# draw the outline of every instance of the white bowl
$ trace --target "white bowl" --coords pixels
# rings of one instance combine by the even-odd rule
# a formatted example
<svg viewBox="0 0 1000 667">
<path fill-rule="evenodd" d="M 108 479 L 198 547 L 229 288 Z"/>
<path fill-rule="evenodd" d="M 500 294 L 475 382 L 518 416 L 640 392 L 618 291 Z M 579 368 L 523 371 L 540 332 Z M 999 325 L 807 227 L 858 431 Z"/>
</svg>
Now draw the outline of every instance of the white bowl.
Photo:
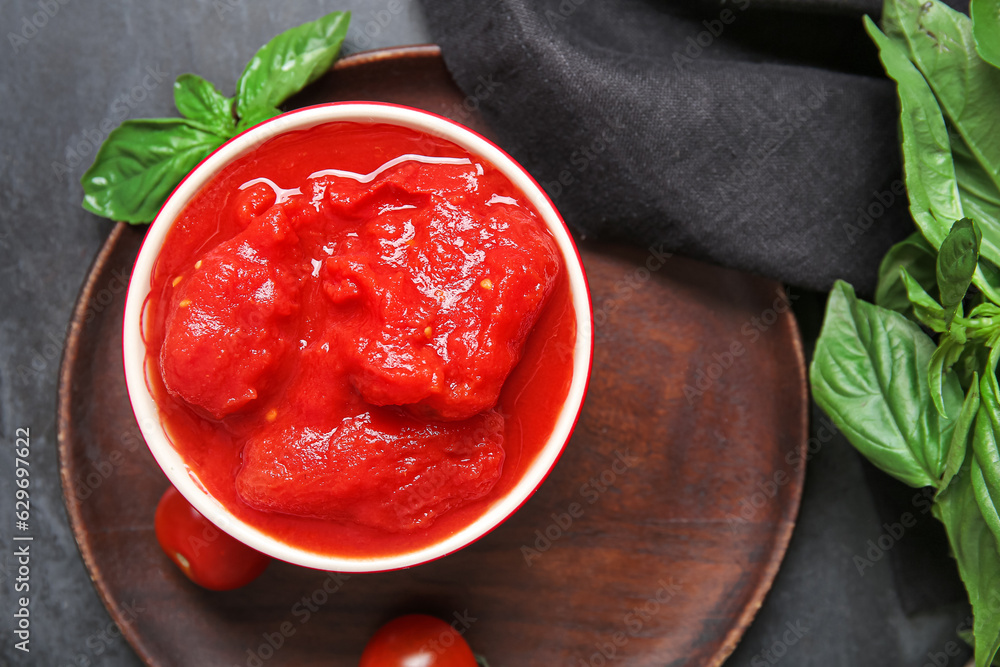
<svg viewBox="0 0 1000 667">
<path fill-rule="evenodd" d="M 472 131 L 445 118 L 420 110 L 383 103 L 330 103 L 289 112 L 265 122 L 232 139 L 208 157 L 186 177 L 168 199 L 147 232 L 131 275 L 124 317 L 123 334 L 124 367 L 130 402 L 148 448 L 171 482 L 203 515 L 225 532 L 248 545 L 275 558 L 309 568 L 345 572 L 374 572 L 408 567 L 442 557 L 475 541 L 507 519 L 531 496 L 552 469 L 570 437 L 580 411 L 590 373 L 593 346 L 592 315 L 589 291 L 579 254 L 563 220 L 543 190 L 527 172 L 496 145 Z M 220 170 L 271 138 L 287 132 L 306 129 L 334 121 L 346 121 L 394 124 L 445 138 L 494 165 L 527 197 L 558 244 L 568 275 L 577 328 L 571 387 L 552 433 L 530 467 L 511 490 L 493 502 L 489 509 L 470 525 L 432 545 L 399 555 L 367 558 L 324 555 L 288 545 L 235 517 L 224 505 L 210 495 L 172 445 L 158 413 L 157 406 L 147 386 L 143 315 L 154 263 L 171 226 L 187 204 Z"/>
</svg>

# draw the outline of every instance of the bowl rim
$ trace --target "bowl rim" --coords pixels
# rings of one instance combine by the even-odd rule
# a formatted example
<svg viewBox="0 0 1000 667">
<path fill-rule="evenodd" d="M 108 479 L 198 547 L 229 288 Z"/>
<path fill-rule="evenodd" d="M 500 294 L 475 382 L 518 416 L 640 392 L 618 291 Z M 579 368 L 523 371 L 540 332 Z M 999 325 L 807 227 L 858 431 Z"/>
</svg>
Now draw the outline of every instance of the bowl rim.
<svg viewBox="0 0 1000 667">
<path fill-rule="evenodd" d="M 528 500 L 550 474 L 566 446 L 578 420 L 589 381 L 593 359 L 593 321 L 591 295 L 579 251 L 564 220 L 547 194 L 525 169 L 497 145 L 471 129 L 435 113 L 398 104 L 379 102 L 329 102 L 287 112 L 261 123 L 224 143 L 198 164 L 171 193 L 146 232 L 128 283 L 123 323 L 122 348 L 126 385 L 132 410 L 149 451 L 168 479 L 193 506 L 224 532 L 274 558 L 312 569 L 343 572 L 378 572 L 410 567 L 442 558 L 477 541 L 502 524 Z M 168 231 L 186 205 L 216 174 L 236 159 L 278 135 L 338 121 L 396 124 L 447 139 L 498 168 L 532 204 L 559 247 L 569 279 L 570 294 L 576 315 L 577 331 L 570 388 L 549 439 L 516 484 L 496 500 L 475 520 L 440 540 L 415 550 L 387 556 L 353 557 L 322 554 L 283 542 L 236 517 L 207 491 L 171 443 L 148 386 L 144 324 L 152 270 Z"/>
</svg>

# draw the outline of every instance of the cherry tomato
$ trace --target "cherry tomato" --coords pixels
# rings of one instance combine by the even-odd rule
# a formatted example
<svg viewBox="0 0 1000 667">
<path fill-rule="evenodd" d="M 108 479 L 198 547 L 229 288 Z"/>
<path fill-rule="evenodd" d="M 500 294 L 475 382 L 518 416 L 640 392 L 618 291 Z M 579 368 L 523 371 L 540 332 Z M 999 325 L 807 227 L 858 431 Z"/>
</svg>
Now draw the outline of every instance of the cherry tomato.
<svg viewBox="0 0 1000 667">
<path fill-rule="evenodd" d="M 367 643 L 358 667 L 409 667 L 418 665 L 422 667 L 477 667 L 477 662 L 466 640 L 450 625 L 444 621 L 428 615 L 415 614 L 399 617 L 382 626 Z"/>
<path fill-rule="evenodd" d="M 170 487 L 159 500 L 155 515 L 155 530 L 158 542 L 165 553 L 193 582 L 205 588 L 216 591 L 230 590 L 246 585 L 255 579 L 265 570 L 271 559 L 220 530 L 191 505 L 174 487 Z"/>
</svg>

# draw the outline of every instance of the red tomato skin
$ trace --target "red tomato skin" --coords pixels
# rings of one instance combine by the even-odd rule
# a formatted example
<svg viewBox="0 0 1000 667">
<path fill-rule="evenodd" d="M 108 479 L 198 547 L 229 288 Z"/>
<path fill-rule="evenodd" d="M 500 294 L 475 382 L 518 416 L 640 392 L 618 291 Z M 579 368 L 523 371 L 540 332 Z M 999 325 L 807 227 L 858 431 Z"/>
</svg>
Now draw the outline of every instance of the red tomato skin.
<svg viewBox="0 0 1000 667">
<path fill-rule="evenodd" d="M 477 662 L 466 640 L 448 623 L 435 617 L 421 614 L 413 614 L 399 617 L 382 626 L 371 638 L 365 648 L 358 667 L 406 667 L 406 665 L 419 664 L 429 667 L 477 667 Z M 426 656 L 423 661 L 417 662 L 417 656 Z"/>
<path fill-rule="evenodd" d="M 165 554 L 178 566 L 191 581 L 209 590 L 218 591 L 232 590 L 248 584 L 257 578 L 267 568 L 271 558 L 253 549 L 220 530 L 192 506 L 172 485 L 167 489 L 158 504 L 154 521 L 156 537 Z"/>
</svg>

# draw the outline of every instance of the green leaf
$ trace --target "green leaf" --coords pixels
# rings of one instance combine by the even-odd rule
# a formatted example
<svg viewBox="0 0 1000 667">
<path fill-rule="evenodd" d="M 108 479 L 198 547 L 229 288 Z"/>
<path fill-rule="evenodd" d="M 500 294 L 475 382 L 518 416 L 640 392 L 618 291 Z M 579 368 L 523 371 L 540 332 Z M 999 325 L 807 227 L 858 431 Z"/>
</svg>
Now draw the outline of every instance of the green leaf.
<svg viewBox="0 0 1000 667">
<path fill-rule="evenodd" d="M 981 513 L 972 484 L 970 467 L 966 467 L 961 473 L 953 479 L 948 489 L 933 506 L 933 513 L 944 525 L 974 612 L 975 661 L 976 667 L 989 667 L 1000 646 L 1000 553 L 995 539 Z"/>
<path fill-rule="evenodd" d="M 174 85 L 175 106 L 186 119 L 159 119 L 127 121 L 111 133 L 98 152 L 93 164 L 83 176 L 84 208 L 98 215 L 134 223 L 150 222 L 179 181 L 204 158 L 235 134 L 280 113 L 277 105 L 328 70 L 337 56 L 347 31 L 350 13 L 334 12 L 314 21 L 281 33 L 259 50 L 247 65 L 237 84 L 236 109 L 240 119 L 238 124 L 233 114 L 234 99 L 223 96 L 213 84 L 194 74 L 180 75 Z"/>
<path fill-rule="evenodd" d="M 933 406 L 928 386 L 927 371 L 935 346 L 930 338 L 917 325 L 898 313 L 858 300 L 849 284 L 838 281 L 831 292 L 822 330 L 818 339 L 810 376 L 814 398 L 860 452 L 882 470 L 914 487 L 937 486 L 945 467 L 945 446 L 952 434 L 954 423 L 947 415 L 958 415 L 964 394 L 954 373 L 945 378 L 942 393 L 946 415 L 941 415 Z"/>
<path fill-rule="evenodd" d="M 1000 98 L 1000 71 L 983 60 L 977 52 L 970 19 L 965 15 L 936 0 L 894 0 L 898 19 L 909 46 L 910 56 L 932 88 L 939 104 L 951 123 L 996 185 L 1000 186 Z"/>
<path fill-rule="evenodd" d="M 969 13 L 971 17 L 976 48 L 981 58 L 995 67 L 1000 67 L 1000 0 L 971 0 Z"/>
<path fill-rule="evenodd" d="M 945 414 L 946 408 L 944 404 L 944 381 L 951 369 L 961 356 L 965 346 L 965 340 L 958 340 L 947 332 L 942 334 L 941 339 L 930 360 L 928 371 L 928 384 L 935 407 L 940 413 Z"/>
<path fill-rule="evenodd" d="M 919 232 L 915 232 L 905 239 L 892 246 L 884 257 L 879 268 L 879 277 L 874 302 L 881 307 L 891 309 L 906 315 L 913 312 L 899 268 L 905 268 L 911 277 L 926 290 L 933 289 L 936 285 L 935 250 L 923 237 Z"/>
<path fill-rule="evenodd" d="M 183 177 L 226 140 L 192 121 L 181 119 L 128 120 L 112 132 L 98 151 L 94 162 L 81 179 L 85 195 L 83 207 L 97 215 L 133 223 L 151 222 L 166 199 Z"/>
<path fill-rule="evenodd" d="M 919 283 L 910 275 L 906 269 L 901 267 L 900 273 L 908 298 L 912 305 L 917 319 L 936 332 L 940 333 L 947 330 L 945 319 L 946 312 L 941 305 L 929 295 Z"/>
<path fill-rule="evenodd" d="M 969 318 L 992 318 L 1000 316 L 1000 307 L 990 302 L 984 302 L 973 308 L 969 314 Z"/>
<path fill-rule="evenodd" d="M 936 274 L 940 297 L 940 301 L 946 312 L 945 323 L 949 326 L 969 287 L 978 264 L 979 249 L 982 236 L 978 227 L 971 218 L 962 218 L 954 223 L 948 235 L 942 243 L 939 249 L 936 266 Z"/>
<path fill-rule="evenodd" d="M 941 110 L 928 83 L 909 59 L 908 54 L 897 44 L 885 36 L 869 18 L 865 17 L 866 30 L 879 48 L 880 58 L 888 75 L 897 82 L 897 91 L 901 108 L 902 147 L 906 185 L 910 201 L 910 209 L 916 223 L 926 239 L 935 247 L 940 247 L 955 220 L 963 217 L 959 197 L 947 128 Z"/>
<path fill-rule="evenodd" d="M 950 136 L 954 165 L 958 182 L 961 205 L 966 216 L 975 219 L 982 234 L 980 253 L 995 265 L 1000 261 L 1000 191 L 982 166 L 976 159 L 962 137 L 952 130 Z M 1000 278 L 991 282 L 994 286 L 1000 283 Z M 1000 297 L 992 295 L 993 300 L 1000 301 Z"/>
<path fill-rule="evenodd" d="M 973 379 L 986 365 L 989 351 L 985 346 L 978 344 L 971 344 L 966 346 L 958 363 L 956 364 L 955 369 L 960 376 L 962 386 L 966 388 L 971 388 Z"/>
<path fill-rule="evenodd" d="M 997 212 L 988 215 L 979 207 L 965 212 L 964 208 L 971 200 L 975 204 L 992 201 L 991 192 L 996 190 L 996 185 L 965 145 L 956 146 L 957 133 L 950 134 L 940 106 L 927 81 L 910 59 L 909 44 L 903 22 L 912 12 L 914 3 L 909 0 L 887 0 L 883 12 L 884 35 L 866 16 L 865 27 L 880 50 L 880 57 L 888 75 L 896 81 L 901 110 L 900 118 L 905 177 L 911 212 L 918 227 L 934 248 L 940 247 L 954 221 L 966 215 L 979 219 L 984 239 L 981 252 L 994 266 L 988 267 L 980 266 L 972 281 L 991 299 L 1000 302 L 1000 272 L 995 266 L 1000 264 L 1000 192 L 996 198 Z M 961 162 L 963 146 L 971 162 Z M 984 178 L 990 187 L 975 184 Z M 969 174 L 976 174 L 978 181 L 969 180 Z M 913 28 L 910 20 L 905 28 Z M 984 196 L 977 200 L 975 193 Z"/>
<path fill-rule="evenodd" d="M 988 298 L 994 302 L 1000 302 L 1000 269 L 991 261 L 983 257 L 983 249 L 987 247 L 985 241 L 981 246 L 981 255 L 980 260 L 973 282 L 982 292 Z"/>
<path fill-rule="evenodd" d="M 276 108 L 257 109 L 250 115 L 241 119 L 236 129 L 236 133 L 241 133 L 253 127 L 262 122 L 279 115 L 283 112 Z"/>
<path fill-rule="evenodd" d="M 974 429 L 980 404 L 980 392 L 978 374 L 974 372 L 972 381 L 968 390 L 949 442 L 945 458 L 945 467 L 935 498 L 939 497 L 949 486 L 954 477 L 959 473 L 965 460 L 969 445 L 970 436 L 974 436 Z"/>
<path fill-rule="evenodd" d="M 236 85 L 237 113 L 241 119 L 259 117 L 260 112 L 278 107 L 289 97 L 319 77 L 329 69 L 336 58 L 347 32 L 350 12 L 333 12 L 319 19 L 288 30 L 276 36 L 260 49 L 247 64 Z"/>
<path fill-rule="evenodd" d="M 987 211 L 991 214 L 981 217 L 973 216 L 978 220 L 990 220 L 1000 223 L 1000 191 L 983 167 L 976 159 L 963 138 L 950 128 L 950 141 L 954 165 L 964 209 L 967 202 L 979 207 L 981 211 Z M 1000 247 L 995 241 L 994 246 Z"/>
<path fill-rule="evenodd" d="M 985 479 L 984 472 L 980 464 L 978 457 L 974 457 L 971 462 L 970 474 L 974 493 L 985 522 L 996 539 L 1000 539 L 1000 515 L 997 510 L 996 502 L 997 498 L 990 487 L 989 482 Z M 977 426 L 975 433 L 974 445 L 982 441 L 984 437 L 990 445 L 982 445 L 995 448 L 996 443 L 987 419 L 987 425 L 981 429 Z"/>
<path fill-rule="evenodd" d="M 885 35 L 908 53 L 909 49 L 908 42 L 904 33 L 898 13 L 897 4 L 894 0 L 885 0 L 883 4 L 881 22 L 881 27 Z"/>
<path fill-rule="evenodd" d="M 1000 501 L 1000 449 L 997 442 L 997 435 L 1000 431 L 1000 395 L 995 370 L 992 366 L 996 356 L 991 354 L 991 359 L 984 371 L 980 383 L 981 400 L 977 418 L 973 447 L 975 456 L 971 471 L 971 476 L 974 492 L 985 520 L 996 537 L 1000 547 L 1000 515 L 997 510 L 997 501 Z"/>
<path fill-rule="evenodd" d="M 222 136 L 229 138 L 235 135 L 235 120 L 232 113 L 232 99 L 222 95 L 212 83 L 194 74 L 183 74 L 174 82 L 174 96 L 175 106 L 182 115 L 192 120 L 200 122 Z"/>
</svg>

